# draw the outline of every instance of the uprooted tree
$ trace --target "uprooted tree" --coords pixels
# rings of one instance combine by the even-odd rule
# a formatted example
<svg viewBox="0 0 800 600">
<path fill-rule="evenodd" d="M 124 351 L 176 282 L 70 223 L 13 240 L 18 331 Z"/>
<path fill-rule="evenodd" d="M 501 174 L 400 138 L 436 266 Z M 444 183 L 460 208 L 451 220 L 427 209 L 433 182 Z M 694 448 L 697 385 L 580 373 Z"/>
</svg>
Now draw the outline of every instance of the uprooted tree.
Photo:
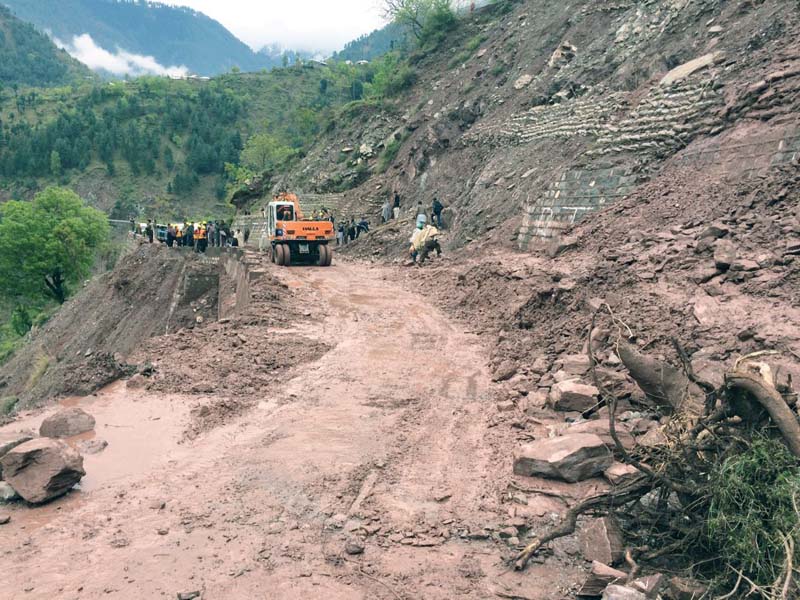
<svg viewBox="0 0 800 600">
<path fill-rule="evenodd" d="M 639 474 L 605 493 L 588 498 L 571 508 L 560 525 L 535 537 L 514 559 L 519 570 L 548 542 L 575 532 L 580 515 L 615 516 L 622 525 L 628 546 L 626 558 L 632 569 L 630 580 L 638 574 L 640 565 L 681 570 L 708 583 L 707 597 L 759 597 L 771 600 L 798 598 L 800 591 L 800 426 L 793 406 L 798 400 L 789 375 L 782 382 L 766 361 L 776 352 L 760 352 L 739 358 L 719 387 L 697 377 L 683 347 L 674 338 L 672 342 L 680 368 L 646 355 L 629 342 L 630 331 L 605 304 L 593 317 L 591 332 L 600 318 L 610 318 L 617 332 L 615 352 L 638 385 L 663 414 L 671 416 L 663 429 L 663 443 L 656 446 L 625 448 L 616 430 L 617 397 L 600 382 L 595 370 L 594 348 L 598 342 L 589 335 L 588 352 L 594 381 L 608 407 L 609 428 L 619 458 L 637 469 Z"/>
</svg>

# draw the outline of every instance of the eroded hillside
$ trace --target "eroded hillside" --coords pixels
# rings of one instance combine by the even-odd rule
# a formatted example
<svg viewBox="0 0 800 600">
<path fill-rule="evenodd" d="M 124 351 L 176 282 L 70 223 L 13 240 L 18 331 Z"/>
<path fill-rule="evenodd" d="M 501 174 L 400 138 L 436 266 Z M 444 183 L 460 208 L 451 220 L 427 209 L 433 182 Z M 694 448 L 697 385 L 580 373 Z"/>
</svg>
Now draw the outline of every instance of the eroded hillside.
<svg viewBox="0 0 800 600">
<path fill-rule="evenodd" d="M 657 174 L 673 155 L 704 170 L 709 161 L 723 169 L 736 158 L 757 154 L 765 165 L 792 159 L 790 149 L 796 147 L 793 113 L 796 109 L 798 80 L 794 39 L 798 24 L 797 6 L 786 2 L 723 2 L 711 1 L 512 3 L 490 6 L 469 19 L 434 52 L 416 58 L 417 84 L 397 101 L 354 108 L 339 119 L 337 129 L 318 144 L 287 182 L 306 190 L 326 191 L 348 177 L 360 174 L 365 183 L 349 193 L 356 213 L 370 206 L 373 216 L 388 191 L 399 189 L 409 207 L 419 199 L 427 206 L 436 193 L 450 206 L 453 238 L 459 245 L 495 230 L 498 242 L 507 243 L 511 237 L 524 249 L 533 238 L 549 237 Z M 386 161 L 386 148 L 392 146 L 393 160 Z"/>
</svg>

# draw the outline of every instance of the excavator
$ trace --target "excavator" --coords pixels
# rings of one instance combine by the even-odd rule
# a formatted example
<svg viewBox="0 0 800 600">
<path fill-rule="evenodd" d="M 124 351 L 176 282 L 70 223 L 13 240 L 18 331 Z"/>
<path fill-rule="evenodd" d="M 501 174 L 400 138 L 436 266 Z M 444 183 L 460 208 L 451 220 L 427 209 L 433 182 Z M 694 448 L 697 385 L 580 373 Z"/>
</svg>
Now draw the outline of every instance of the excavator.
<svg viewBox="0 0 800 600">
<path fill-rule="evenodd" d="M 289 266 L 293 264 L 315 264 L 326 267 L 332 264 L 332 250 L 328 244 L 335 239 L 333 223 L 329 221 L 317 221 L 304 218 L 297 194 L 282 192 L 273 198 L 267 208 L 267 235 L 269 239 L 272 262 L 282 266 Z"/>
</svg>

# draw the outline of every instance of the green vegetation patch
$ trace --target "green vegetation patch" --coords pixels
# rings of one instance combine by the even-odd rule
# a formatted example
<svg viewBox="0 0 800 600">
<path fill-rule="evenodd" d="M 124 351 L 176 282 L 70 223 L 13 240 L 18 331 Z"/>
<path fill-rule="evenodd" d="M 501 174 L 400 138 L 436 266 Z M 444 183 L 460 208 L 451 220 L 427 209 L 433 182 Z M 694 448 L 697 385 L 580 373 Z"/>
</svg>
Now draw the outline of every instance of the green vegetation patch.
<svg viewBox="0 0 800 600">
<path fill-rule="evenodd" d="M 711 496 L 706 535 L 710 555 L 719 557 L 720 562 L 741 573 L 759 586 L 767 588 L 786 578 L 787 553 L 791 550 L 791 564 L 800 565 L 800 463 L 780 441 L 758 436 L 752 443 L 748 450 L 724 461 L 712 475 L 710 488 Z"/>
</svg>

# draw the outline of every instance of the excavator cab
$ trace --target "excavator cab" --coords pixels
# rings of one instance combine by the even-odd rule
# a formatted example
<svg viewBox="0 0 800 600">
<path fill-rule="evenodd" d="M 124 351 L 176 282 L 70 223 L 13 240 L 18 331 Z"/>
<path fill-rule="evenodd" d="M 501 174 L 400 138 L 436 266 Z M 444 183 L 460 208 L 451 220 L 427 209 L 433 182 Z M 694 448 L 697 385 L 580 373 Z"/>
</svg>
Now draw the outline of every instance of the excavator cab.
<svg viewBox="0 0 800 600">
<path fill-rule="evenodd" d="M 295 207 L 292 203 L 284 202 L 273 202 L 269 204 L 268 213 L 268 233 L 271 238 L 279 237 L 286 232 L 281 229 L 285 229 L 285 223 L 296 221 L 296 214 Z"/>
</svg>

